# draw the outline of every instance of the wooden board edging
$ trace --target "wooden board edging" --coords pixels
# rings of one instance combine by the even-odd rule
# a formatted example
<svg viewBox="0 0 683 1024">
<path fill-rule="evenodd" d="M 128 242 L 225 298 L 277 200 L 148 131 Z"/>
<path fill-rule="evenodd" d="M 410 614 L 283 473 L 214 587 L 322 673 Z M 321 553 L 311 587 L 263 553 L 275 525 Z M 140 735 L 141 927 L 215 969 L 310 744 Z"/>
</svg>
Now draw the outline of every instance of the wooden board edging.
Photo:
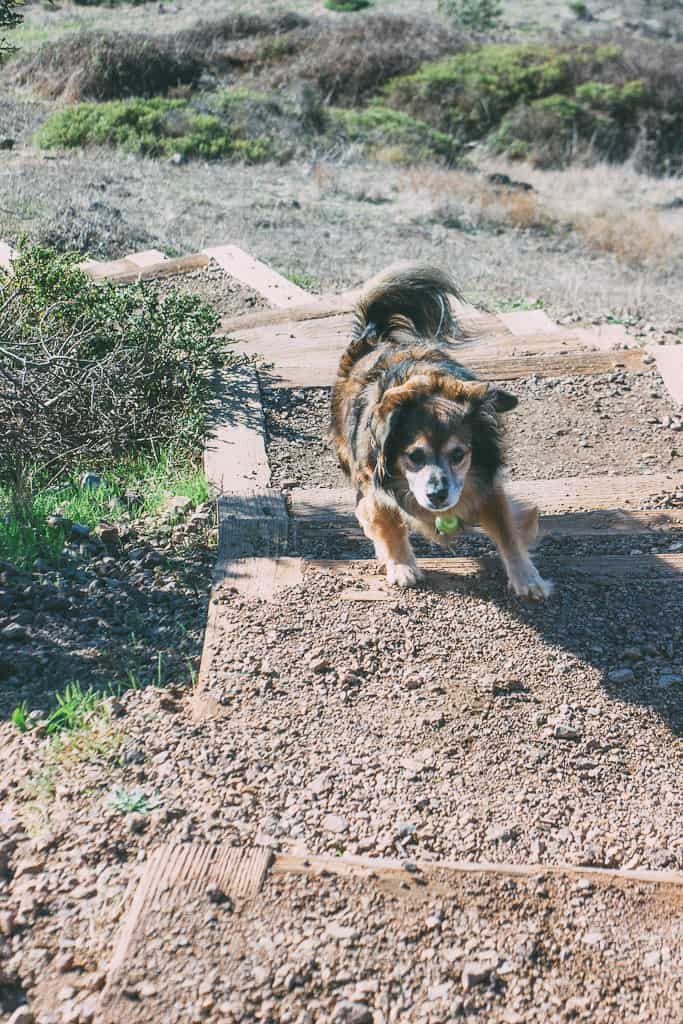
<svg viewBox="0 0 683 1024">
<path fill-rule="evenodd" d="M 451 872 L 455 874 L 479 874 L 500 875 L 508 877 L 575 876 L 608 882 L 617 881 L 679 886 L 683 886 L 683 872 L 660 870 L 605 868 L 561 863 L 557 864 L 453 861 L 408 861 L 389 858 L 374 858 L 348 854 L 338 857 L 315 855 L 299 855 L 277 854 L 271 869 L 271 875 L 281 875 L 290 873 L 317 874 L 324 872 L 342 875 L 360 872 L 379 874 L 399 874 L 408 879 L 413 875 L 439 871 Z"/>
<path fill-rule="evenodd" d="M 266 430 L 257 373 L 251 366 L 244 366 L 217 372 L 210 435 L 204 445 L 204 471 L 210 486 L 220 493 L 227 491 L 236 492 L 269 487 L 271 476 L 265 441 Z"/>
</svg>

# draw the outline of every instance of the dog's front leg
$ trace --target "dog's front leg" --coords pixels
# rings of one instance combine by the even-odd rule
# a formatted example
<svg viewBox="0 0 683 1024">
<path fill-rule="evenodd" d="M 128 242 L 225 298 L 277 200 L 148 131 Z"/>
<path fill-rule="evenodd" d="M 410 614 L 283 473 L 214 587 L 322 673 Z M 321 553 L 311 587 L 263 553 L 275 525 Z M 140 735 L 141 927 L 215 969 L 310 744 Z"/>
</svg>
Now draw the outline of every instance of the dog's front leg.
<svg viewBox="0 0 683 1024">
<path fill-rule="evenodd" d="M 415 586 L 423 575 L 417 565 L 408 537 L 408 529 L 398 508 L 394 508 L 379 501 L 371 493 L 360 500 L 356 508 L 356 516 L 365 534 L 373 543 L 378 561 L 386 566 L 387 577 L 390 583 L 403 587 Z"/>
<path fill-rule="evenodd" d="M 536 509 L 522 506 L 509 499 L 500 487 L 489 496 L 480 511 L 480 522 L 483 529 L 496 544 L 506 569 L 509 585 L 515 594 L 521 597 L 540 600 L 549 596 L 553 588 L 552 583 L 542 578 L 528 555 L 528 545 L 536 534 L 538 514 Z"/>
</svg>

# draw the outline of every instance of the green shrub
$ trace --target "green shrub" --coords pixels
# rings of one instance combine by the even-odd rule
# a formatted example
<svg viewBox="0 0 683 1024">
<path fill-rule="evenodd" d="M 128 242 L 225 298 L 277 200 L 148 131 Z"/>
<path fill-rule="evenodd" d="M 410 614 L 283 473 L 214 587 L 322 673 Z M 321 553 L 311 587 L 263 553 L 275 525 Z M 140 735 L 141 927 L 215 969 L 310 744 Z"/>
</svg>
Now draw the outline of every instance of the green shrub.
<svg viewBox="0 0 683 1024">
<path fill-rule="evenodd" d="M 152 37 L 144 34 L 80 32 L 41 46 L 35 53 L 22 58 L 15 64 L 12 77 L 16 84 L 25 85 L 50 98 L 62 97 L 73 103 L 82 99 L 109 100 L 130 97 L 148 97 L 167 94 L 173 87 L 195 85 L 205 67 L 203 53 L 170 37 Z"/>
<path fill-rule="evenodd" d="M 502 16 L 502 8 L 500 0 L 439 0 L 439 10 L 458 25 L 476 32 L 486 32 L 495 29 L 500 23 Z"/>
<path fill-rule="evenodd" d="M 203 112 L 189 101 L 153 98 L 110 102 L 101 104 L 89 103 L 78 104 L 59 111 L 45 122 L 37 136 L 38 145 L 45 149 L 84 147 L 90 145 L 109 145 L 137 154 L 163 157 L 178 153 L 188 157 L 214 159 L 227 157 L 248 162 L 259 162 L 277 156 L 273 140 L 263 137 L 241 138 L 236 134 L 230 118 Z"/>
<path fill-rule="evenodd" d="M 386 102 L 452 135 L 459 146 L 491 139 L 497 147 L 523 156 L 535 152 L 542 164 L 565 163 L 568 156 L 557 156 L 582 150 L 603 159 L 624 160 L 635 154 L 640 168 L 652 172 L 673 172 L 683 165 L 683 49 L 671 45 L 665 54 L 640 39 L 637 46 L 589 42 L 564 48 L 535 45 L 489 45 L 426 65 L 413 74 L 396 79 L 385 88 Z M 561 138 L 549 140 L 547 133 L 559 129 Z M 577 144 L 566 147 L 571 135 Z"/>
<path fill-rule="evenodd" d="M 367 8 L 371 5 L 369 0 L 325 0 L 325 7 L 330 10 L 335 12 L 348 13 L 358 12 Z"/>
<path fill-rule="evenodd" d="M 449 136 L 432 128 L 428 125 L 401 112 L 377 105 L 359 111 L 345 110 L 332 108 L 329 112 L 330 121 L 329 136 L 341 143 L 359 145 L 368 156 L 380 149 L 395 149 L 394 159 L 403 162 L 416 162 L 436 157 L 449 160 L 454 156 L 453 141 Z"/>
<path fill-rule="evenodd" d="M 219 321 L 213 309 L 194 296 L 173 292 L 161 297 L 151 286 L 140 284 L 120 289 L 110 283 L 95 284 L 75 265 L 77 256 L 58 256 L 52 250 L 35 246 L 22 249 L 14 261 L 12 275 L 0 271 L 0 301 L 5 315 L 0 323 L 0 421 L 3 425 L 3 444 L 0 448 L 0 482 L 17 489 L 31 479 L 56 478 L 86 461 L 96 470 L 134 455 L 170 447 L 194 455 L 204 437 L 211 398 L 210 370 L 220 360 L 220 345 L 214 334 Z"/>
</svg>

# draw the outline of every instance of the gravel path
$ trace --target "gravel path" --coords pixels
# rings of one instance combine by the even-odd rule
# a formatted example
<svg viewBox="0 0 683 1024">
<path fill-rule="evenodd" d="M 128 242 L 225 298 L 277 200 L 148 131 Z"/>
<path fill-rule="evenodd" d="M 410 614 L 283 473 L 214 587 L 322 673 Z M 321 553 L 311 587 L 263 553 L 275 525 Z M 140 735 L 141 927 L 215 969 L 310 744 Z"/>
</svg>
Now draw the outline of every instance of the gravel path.
<svg viewBox="0 0 683 1024">
<path fill-rule="evenodd" d="M 520 398 L 520 406 L 506 420 L 510 468 L 515 477 L 539 478 L 602 474 L 608 466 L 622 474 L 647 473 L 662 469 L 681 470 L 683 466 L 683 422 L 670 400 L 658 374 L 654 371 L 641 375 L 617 373 L 596 377 L 580 377 L 557 380 L 512 381 L 508 389 Z M 269 445 L 268 452 L 275 485 L 310 487 L 339 487 L 348 485 L 326 440 L 330 389 L 299 389 L 294 391 L 272 390 L 264 391 Z"/>
<path fill-rule="evenodd" d="M 137 994 L 126 1020 L 250 1022 L 272 1020 L 302 1024 L 382 1024 L 401 1020 L 437 1024 L 461 1020 L 530 1024 L 576 1020 L 602 1024 L 637 1021 L 678 1024 L 683 988 L 676 966 L 683 955 L 679 893 L 629 885 L 596 885 L 589 882 L 539 876 L 528 881 L 465 877 L 435 871 L 425 875 L 405 874 L 396 879 L 323 876 L 271 878 L 258 902 L 234 906 L 212 905 L 203 893 L 158 922 L 171 941 L 159 950 L 152 937 L 140 944 L 126 979 L 126 990 Z M 197 919 L 205 922 L 199 943 L 191 928 Z"/>
<path fill-rule="evenodd" d="M 208 267 L 172 277 L 153 279 L 151 283 L 162 295 L 174 290 L 198 296 L 213 306 L 221 316 L 231 316 L 269 308 L 269 303 L 255 291 L 227 274 L 217 263 L 211 261 Z"/>
<path fill-rule="evenodd" d="M 175 690 L 128 691 L 117 703 L 116 726 L 126 738 L 120 762 L 96 761 L 60 775 L 47 831 L 32 839 L 17 788 L 36 777 L 36 739 L 3 728 L 3 779 L 9 801 L 2 819 L 12 876 L 3 896 L 0 924 L 10 934 L 3 971 L 32 1004 L 45 1009 L 41 1022 L 81 1021 L 80 1004 L 95 997 L 117 925 L 131 904 L 122 898 L 137 862 L 162 841 L 266 845 L 279 851 L 397 857 L 402 860 L 473 859 L 666 869 L 683 867 L 681 772 L 683 619 L 682 584 L 603 586 L 571 577 L 558 581 L 557 597 L 543 607 L 525 607 L 507 596 L 500 573 L 459 582 L 453 592 L 410 591 L 388 604 L 353 604 L 339 598 L 349 581 L 309 569 L 302 585 L 265 604 L 220 591 L 220 655 L 209 689 L 225 716 L 193 722 L 190 698 Z M 181 1021 L 192 1020 L 345 1020 L 336 1004 L 349 998 L 372 1008 L 372 1023 L 400 1019 L 438 1022 L 483 1012 L 488 1020 L 563 1020 L 679 1022 L 681 926 L 672 904 L 651 890 L 607 886 L 595 895 L 571 881 L 508 882 L 470 879 L 435 894 L 410 883 L 415 906 L 388 897 L 378 886 L 317 880 L 270 881 L 263 901 L 221 929 L 221 907 L 185 908 L 186 923 L 161 928 L 143 955 L 148 988 L 129 1019 Z M 156 805 L 148 814 L 116 812 L 107 801 L 115 786 L 139 787 Z M 175 1011 L 152 1012 L 195 942 L 202 948 L 172 992 Z M 463 988 L 462 973 L 488 949 L 496 965 L 482 982 Z M 318 938 L 334 922 L 360 932 L 356 941 Z M 220 967 L 242 942 L 244 952 L 227 975 Z M 302 957 L 309 966 L 299 983 L 286 980 L 300 971 Z M 539 942 L 537 952 L 523 953 L 525 941 Z"/>
</svg>

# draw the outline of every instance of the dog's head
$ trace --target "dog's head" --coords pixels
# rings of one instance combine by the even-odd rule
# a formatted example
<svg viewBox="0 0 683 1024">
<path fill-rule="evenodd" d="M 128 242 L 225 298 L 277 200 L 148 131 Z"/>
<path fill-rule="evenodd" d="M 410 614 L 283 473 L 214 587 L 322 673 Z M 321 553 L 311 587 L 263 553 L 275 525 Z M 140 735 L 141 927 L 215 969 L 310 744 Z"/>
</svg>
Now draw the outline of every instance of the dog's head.
<svg viewBox="0 0 683 1024">
<path fill-rule="evenodd" d="M 371 426 L 376 458 L 374 481 L 376 487 L 391 490 L 399 496 L 410 491 L 418 505 L 429 511 L 442 512 L 454 508 L 458 503 L 468 474 L 474 466 L 481 470 L 493 451 L 498 458 L 497 413 L 513 409 L 518 403 L 515 396 L 477 381 L 461 380 L 436 371 L 413 377 L 406 382 L 386 390 L 373 410 Z"/>
</svg>

